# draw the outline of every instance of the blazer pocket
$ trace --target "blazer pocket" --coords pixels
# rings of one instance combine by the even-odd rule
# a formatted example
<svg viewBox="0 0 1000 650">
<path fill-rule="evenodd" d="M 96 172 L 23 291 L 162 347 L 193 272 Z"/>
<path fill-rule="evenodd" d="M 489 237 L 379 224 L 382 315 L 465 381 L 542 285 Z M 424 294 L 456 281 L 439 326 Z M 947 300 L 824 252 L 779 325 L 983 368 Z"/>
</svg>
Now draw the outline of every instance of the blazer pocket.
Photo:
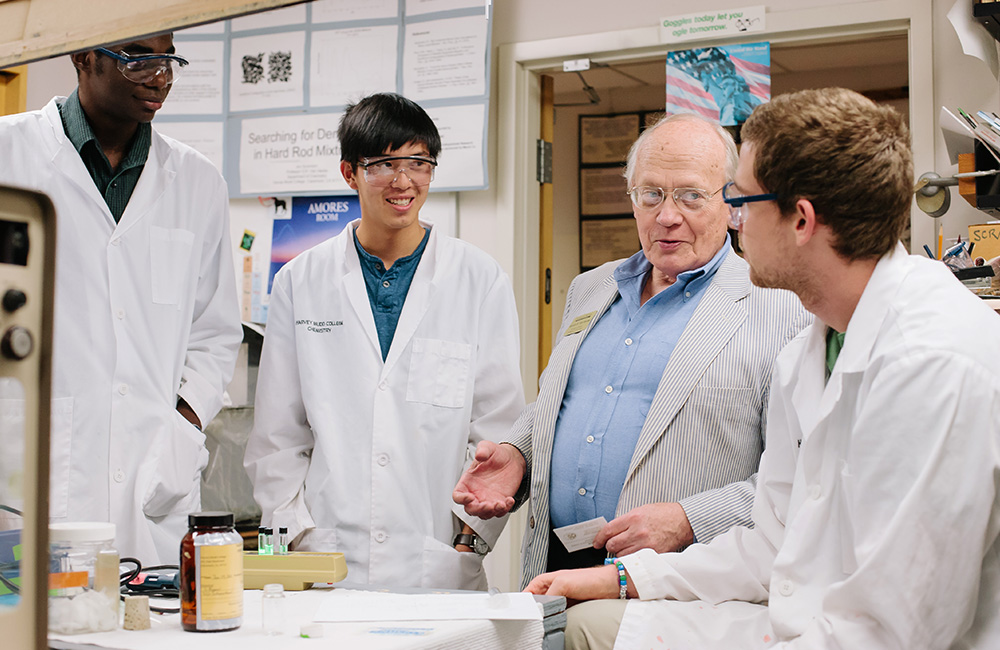
<svg viewBox="0 0 1000 650">
<path fill-rule="evenodd" d="M 413 340 L 406 394 L 407 401 L 425 403 L 448 408 L 462 408 L 465 403 L 471 363 L 472 348 L 470 344 L 433 339 L 423 339 L 417 338 Z"/>
<path fill-rule="evenodd" d="M 178 305 L 188 277 L 194 239 L 194 232 L 182 229 L 174 229 L 150 226 L 151 299 L 154 304 Z"/>
</svg>

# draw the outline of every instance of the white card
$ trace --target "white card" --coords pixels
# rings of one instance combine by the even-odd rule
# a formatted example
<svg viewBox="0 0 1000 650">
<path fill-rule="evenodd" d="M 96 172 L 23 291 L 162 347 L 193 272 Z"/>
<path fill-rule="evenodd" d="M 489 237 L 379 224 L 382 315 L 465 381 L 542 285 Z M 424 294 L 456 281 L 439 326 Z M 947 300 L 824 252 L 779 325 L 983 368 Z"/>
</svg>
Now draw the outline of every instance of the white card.
<svg viewBox="0 0 1000 650">
<path fill-rule="evenodd" d="M 583 522 L 554 529 L 553 531 L 566 548 L 568 552 L 573 552 L 589 548 L 593 548 L 593 541 L 597 534 L 607 523 L 606 519 L 602 516 L 594 519 Z"/>
</svg>

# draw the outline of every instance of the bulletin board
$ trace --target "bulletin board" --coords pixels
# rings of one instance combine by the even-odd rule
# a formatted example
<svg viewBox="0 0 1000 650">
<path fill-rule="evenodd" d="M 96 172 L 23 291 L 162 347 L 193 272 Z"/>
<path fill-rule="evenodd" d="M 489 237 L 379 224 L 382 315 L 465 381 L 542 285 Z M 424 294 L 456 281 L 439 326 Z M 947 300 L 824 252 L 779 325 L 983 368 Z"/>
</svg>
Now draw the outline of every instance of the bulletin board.
<svg viewBox="0 0 1000 650">
<path fill-rule="evenodd" d="M 438 193 L 487 188 L 487 140 L 491 22 L 488 4 L 475 0 L 316 0 L 309 3 L 179 31 L 174 37 L 177 53 L 191 61 L 174 85 L 155 121 L 157 130 L 188 144 L 207 156 L 224 173 L 232 198 L 274 195 L 318 196 L 353 193 L 339 174 L 340 152 L 336 131 L 346 105 L 374 92 L 396 92 L 418 102 L 434 120 L 442 137 L 442 150 L 432 189 Z"/>
</svg>

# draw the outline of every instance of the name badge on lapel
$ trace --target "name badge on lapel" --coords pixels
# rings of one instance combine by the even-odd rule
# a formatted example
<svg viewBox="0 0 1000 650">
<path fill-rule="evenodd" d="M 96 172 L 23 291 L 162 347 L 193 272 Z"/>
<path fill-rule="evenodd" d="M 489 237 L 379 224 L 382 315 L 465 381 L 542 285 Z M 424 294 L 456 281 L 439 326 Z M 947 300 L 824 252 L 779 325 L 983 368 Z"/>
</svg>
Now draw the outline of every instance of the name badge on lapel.
<svg viewBox="0 0 1000 650">
<path fill-rule="evenodd" d="M 566 329 L 563 336 L 568 336 L 585 330 L 597 313 L 596 310 L 588 313 L 580 315 L 573 320 Z"/>
</svg>

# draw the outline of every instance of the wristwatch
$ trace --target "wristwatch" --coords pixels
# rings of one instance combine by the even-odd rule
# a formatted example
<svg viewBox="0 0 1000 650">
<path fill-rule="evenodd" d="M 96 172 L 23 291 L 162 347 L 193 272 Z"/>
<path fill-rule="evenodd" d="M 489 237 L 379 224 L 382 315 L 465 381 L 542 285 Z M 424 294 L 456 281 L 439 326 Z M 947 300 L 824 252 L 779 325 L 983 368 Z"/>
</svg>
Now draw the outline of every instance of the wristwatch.
<svg viewBox="0 0 1000 650">
<path fill-rule="evenodd" d="M 480 556 L 485 556 L 490 550 L 489 545 L 482 538 L 475 534 L 469 534 L 459 533 L 454 540 L 453 545 L 464 545 L 472 548 L 475 553 Z"/>
</svg>

